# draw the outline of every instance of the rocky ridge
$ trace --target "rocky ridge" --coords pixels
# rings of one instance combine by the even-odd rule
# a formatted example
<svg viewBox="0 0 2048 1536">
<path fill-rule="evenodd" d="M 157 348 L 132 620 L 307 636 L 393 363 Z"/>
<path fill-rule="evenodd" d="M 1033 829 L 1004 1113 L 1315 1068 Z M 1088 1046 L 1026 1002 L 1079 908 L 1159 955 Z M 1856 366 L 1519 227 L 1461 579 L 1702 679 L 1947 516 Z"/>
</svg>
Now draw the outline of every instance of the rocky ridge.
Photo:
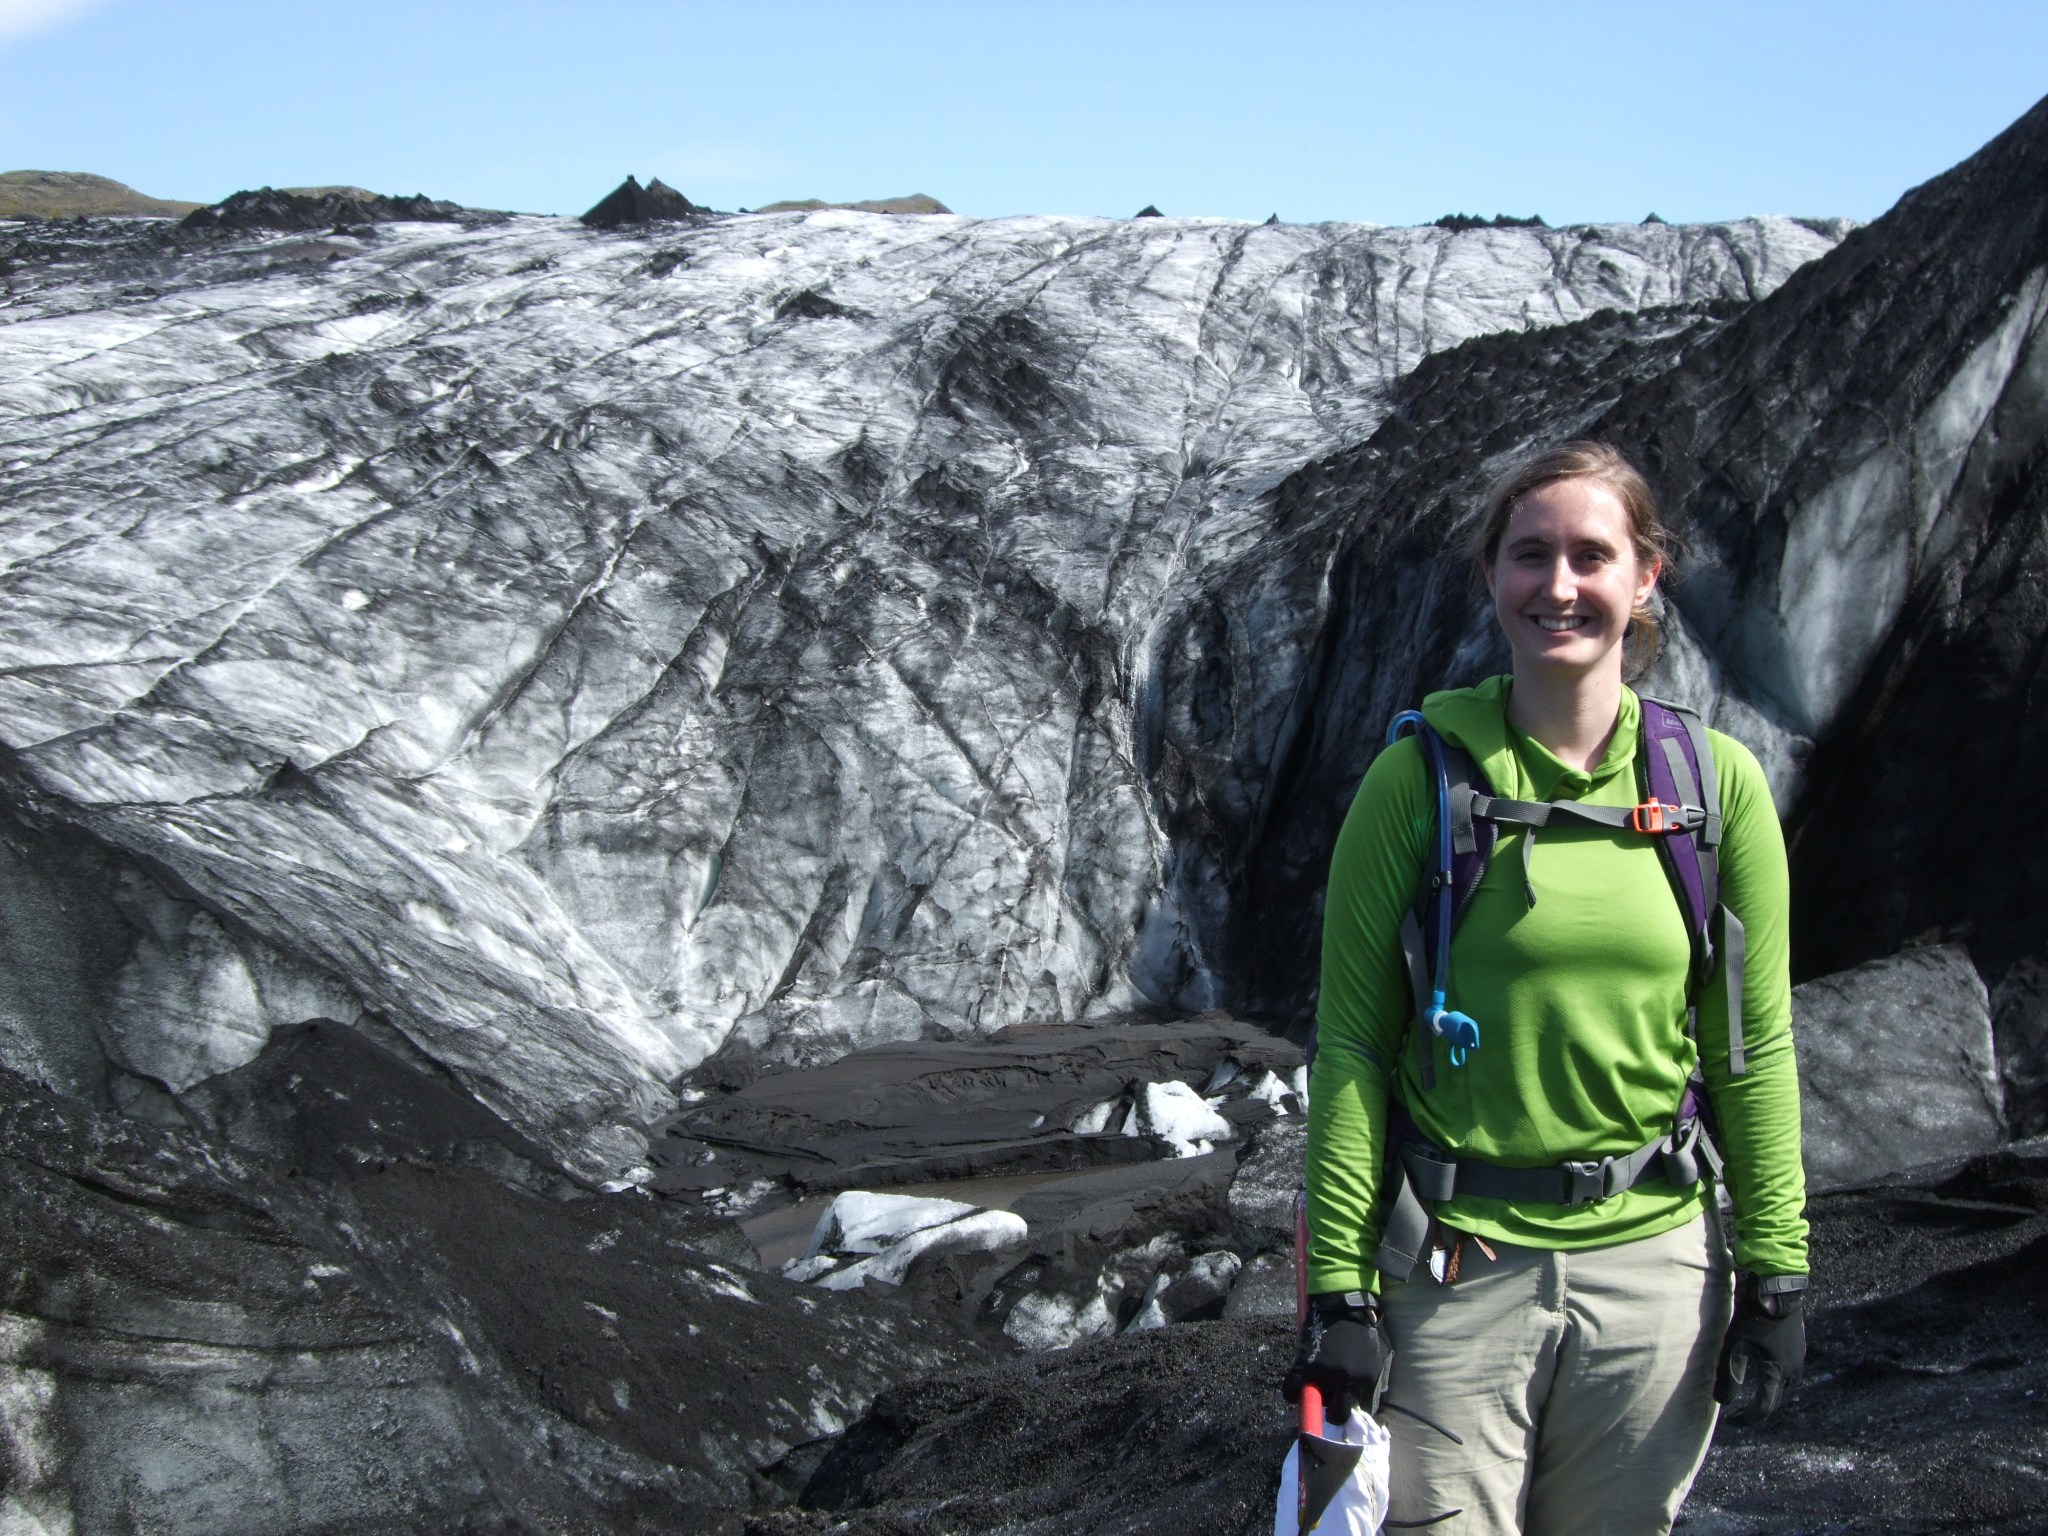
<svg viewBox="0 0 2048 1536">
<path fill-rule="evenodd" d="M 352 226 L 410 222 L 489 222 L 503 216 L 416 194 L 408 197 L 385 196 L 354 187 L 264 189 L 238 191 L 217 204 L 193 209 L 181 222 L 189 230 L 245 231 L 268 230 L 294 231 L 347 230 Z"/>
<path fill-rule="evenodd" d="M 753 211 L 759 213 L 803 212 L 832 208 L 864 212 L 904 215 L 950 215 L 953 211 L 938 200 L 922 192 L 904 196 L 848 202 L 828 202 L 817 199 L 782 200 L 765 204 Z"/>
<path fill-rule="evenodd" d="M 62 219 L 120 217 L 180 218 L 202 206 L 194 202 L 153 198 L 110 178 L 87 173 L 20 170 L 0 173 L 0 219 Z"/>
<path fill-rule="evenodd" d="M 684 220 L 707 211 L 692 202 L 684 195 L 655 177 L 643 188 L 630 173 L 620 185 L 581 216 L 580 222 L 591 228 L 612 228 L 656 222 Z"/>
</svg>

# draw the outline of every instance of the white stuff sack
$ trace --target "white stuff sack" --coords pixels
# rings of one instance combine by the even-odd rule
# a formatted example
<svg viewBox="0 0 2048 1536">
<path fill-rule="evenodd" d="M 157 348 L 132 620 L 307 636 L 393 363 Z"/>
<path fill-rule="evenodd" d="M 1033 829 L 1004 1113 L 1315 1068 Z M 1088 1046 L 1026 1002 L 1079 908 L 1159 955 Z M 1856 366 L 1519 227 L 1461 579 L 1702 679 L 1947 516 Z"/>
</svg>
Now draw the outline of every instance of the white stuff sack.
<svg viewBox="0 0 2048 1536">
<path fill-rule="evenodd" d="M 1364 1447 L 1356 1467 L 1311 1529 L 1323 1536 L 1378 1536 L 1389 1506 L 1390 1433 L 1363 1409 L 1353 1409 L 1340 1437 L 1329 1437 L 1332 1442 Z M 1298 1536 L 1298 1464 L 1300 1453 L 1298 1442 L 1287 1451 L 1275 1511 L 1274 1536 Z"/>
</svg>

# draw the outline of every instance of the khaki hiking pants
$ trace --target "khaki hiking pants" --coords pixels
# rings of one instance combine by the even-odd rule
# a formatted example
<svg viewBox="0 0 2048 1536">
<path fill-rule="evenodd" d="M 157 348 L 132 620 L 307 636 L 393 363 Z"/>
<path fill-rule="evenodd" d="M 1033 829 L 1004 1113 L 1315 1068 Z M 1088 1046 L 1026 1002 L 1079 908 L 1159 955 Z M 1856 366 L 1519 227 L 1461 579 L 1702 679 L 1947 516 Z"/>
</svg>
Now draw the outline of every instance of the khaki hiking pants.
<svg viewBox="0 0 2048 1536">
<path fill-rule="evenodd" d="M 1704 1217 L 1664 1235 L 1596 1250 L 1547 1251 L 1489 1241 L 1493 1259 L 1465 1236 L 1453 1284 L 1439 1283 L 1421 1266 L 1412 1280 L 1384 1287 L 1383 1306 L 1395 1353 L 1380 1418 L 1393 1438 L 1387 1532 L 1423 1527 L 1433 1536 L 1660 1536 L 1668 1531 L 1707 1451 L 1717 1411 L 1711 1395 L 1716 1362 L 1732 1304 L 1732 1268 L 1718 1224 Z"/>
</svg>

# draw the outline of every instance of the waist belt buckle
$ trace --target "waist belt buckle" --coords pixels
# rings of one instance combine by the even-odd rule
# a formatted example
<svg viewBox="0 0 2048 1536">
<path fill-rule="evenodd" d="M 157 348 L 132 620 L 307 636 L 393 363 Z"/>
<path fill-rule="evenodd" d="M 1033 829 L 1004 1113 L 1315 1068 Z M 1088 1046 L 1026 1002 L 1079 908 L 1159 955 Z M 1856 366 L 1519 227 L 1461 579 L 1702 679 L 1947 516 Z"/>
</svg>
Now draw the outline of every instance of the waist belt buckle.
<svg viewBox="0 0 2048 1536">
<path fill-rule="evenodd" d="M 1597 1162 L 1586 1161 L 1565 1163 L 1561 1165 L 1569 1180 L 1569 1189 L 1564 1204 L 1568 1207 L 1575 1207 L 1603 1199 L 1615 1191 L 1610 1188 L 1616 1164 L 1610 1159 Z"/>
</svg>

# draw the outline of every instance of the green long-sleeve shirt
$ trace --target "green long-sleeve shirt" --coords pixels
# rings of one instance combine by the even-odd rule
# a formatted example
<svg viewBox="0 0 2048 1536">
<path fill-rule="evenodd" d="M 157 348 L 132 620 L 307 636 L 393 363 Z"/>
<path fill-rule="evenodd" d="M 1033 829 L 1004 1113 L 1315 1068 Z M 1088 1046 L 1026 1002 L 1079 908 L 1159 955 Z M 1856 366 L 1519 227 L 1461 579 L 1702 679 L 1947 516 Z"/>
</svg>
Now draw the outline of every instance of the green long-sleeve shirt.
<svg viewBox="0 0 2048 1536">
<path fill-rule="evenodd" d="M 1523 882 L 1522 829 L 1503 826 L 1489 867 L 1452 939 L 1448 1003 L 1479 1021 L 1482 1044 L 1457 1068 L 1436 1043 L 1436 1088 L 1423 1090 L 1399 924 L 1434 856 L 1436 793 L 1418 743 L 1405 737 L 1372 763 L 1341 830 L 1333 858 L 1324 919 L 1318 1051 L 1311 1084 L 1307 1176 L 1311 1292 L 1375 1289 L 1380 1192 L 1390 1087 L 1428 1138 L 1444 1148 L 1515 1167 L 1627 1154 L 1669 1130 L 1696 1060 L 1703 1066 L 1736 1208 L 1736 1263 L 1757 1274 L 1801 1274 L 1807 1267 L 1798 1089 L 1792 1040 L 1787 926 L 1788 880 L 1782 835 L 1761 766 L 1744 746 L 1710 732 L 1722 804 L 1721 899 L 1746 928 L 1744 1020 L 1747 1072 L 1728 1075 L 1726 986 L 1717 975 L 1696 999 L 1698 1047 L 1685 1029 L 1691 949 L 1687 923 L 1657 849 L 1644 836 L 1566 823 L 1542 829 L 1532 853 L 1533 907 Z M 1635 805 L 1640 703 L 1626 688 L 1612 744 L 1592 773 L 1570 769 L 1505 720 L 1506 677 L 1473 688 L 1430 695 L 1422 713 L 1443 736 L 1465 748 L 1498 796 Z M 1445 1226 L 1541 1249 L 1592 1248 L 1652 1236 L 1692 1220 L 1710 1198 L 1707 1181 L 1675 1191 L 1661 1179 L 1579 1208 L 1458 1196 L 1435 1207 Z"/>
</svg>

